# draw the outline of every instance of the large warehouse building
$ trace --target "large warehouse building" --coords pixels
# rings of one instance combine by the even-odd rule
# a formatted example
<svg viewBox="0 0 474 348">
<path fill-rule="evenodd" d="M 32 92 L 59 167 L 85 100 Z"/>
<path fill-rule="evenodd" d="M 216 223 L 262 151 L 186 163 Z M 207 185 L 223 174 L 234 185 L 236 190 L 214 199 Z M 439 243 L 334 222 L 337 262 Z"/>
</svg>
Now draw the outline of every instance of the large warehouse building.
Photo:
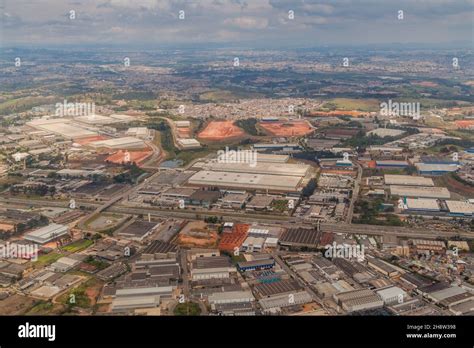
<svg viewBox="0 0 474 348">
<path fill-rule="evenodd" d="M 440 207 L 436 199 L 416 198 L 407 198 L 406 201 L 406 208 L 407 212 L 420 213 L 428 212 L 435 213 L 440 211 Z"/>
<path fill-rule="evenodd" d="M 28 126 L 44 131 L 51 133 L 57 134 L 69 139 L 74 139 L 94 136 L 98 134 L 97 133 L 80 126 L 79 124 L 75 123 L 70 119 L 64 118 L 56 118 L 50 119 L 42 118 L 33 120 L 27 123 Z"/>
<path fill-rule="evenodd" d="M 25 234 L 24 239 L 35 242 L 40 244 L 44 244 L 49 242 L 55 239 L 68 233 L 68 227 L 64 225 L 54 224 L 54 223 L 49 225 L 31 232 Z"/>
<path fill-rule="evenodd" d="M 257 155 L 255 164 L 249 163 L 212 163 L 208 165 L 207 169 L 214 171 L 255 174 L 272 175 L 293 176 L 304 177 L 308 173 L 310 166 L 303 164 L 274 163 L 268 162 L 259 162 Z"/>
<path fill-rule="evenodd" d="M 434 187 L 412 186 L 390 185 L 390 192 L 392 196 L 406 197 L 423 198 L 448 199 L 450 198 L 450 192 L 444 187 Z"/>
<path fill-rule="evenodd" d="M 246 189 L 255 190 L 265 190 L 283 192 L 290 192 L 297 191 L 302 179 L 301 177 L 295 176 L 264 175 L 260 174 L 235 173 L 219 171 L 199 171 L 189 179 L 188 184 L 199 186 L 208 186 L 224 188 Z"/>
<path fill-rule="evenodd" d="M 462 201 L 446 200 L 446 204 L 449 211 L 449 215 L 451 216 L 460 217 L 473 217 L 474 215 L 474 204 L 472 204 L 468 202 Z"/>
<path fill-rule="evenodd" d="M 434 183 L 432 179 L 418 176 L 402 175 L 393 175 L 385 174 L 384 177 L 384 181 L 386 185 L 417 186 L 425 186 L 434 187 Z"/>
<path fill-rule="evenodd" d="M 189 179 L 188 184 L 196 186 L 200 186 L 226 188 L 255 190 L 277 192 L 293 192 L 301 190 L 303 180 L 309 172 L 311 167 L 309 165 L 271 162 L 259 162 L 257 156 L 257 163 L 223 163 L 213 162 L 203 166 L 204 170 L 198 172 Z M 265 160 L 280 160 L 280 158 L 273 158 L 265 157 Z"/>
<path fill-rule="evenodd" d="M 116 138 L 105 140 L 98 141 L 90 143 L 90 146 L 97 148 L 121 149 L 141 149 L 146 146 L 143 140 L 133 137 L 122 137 L 120 138 Z"/>
</svg>

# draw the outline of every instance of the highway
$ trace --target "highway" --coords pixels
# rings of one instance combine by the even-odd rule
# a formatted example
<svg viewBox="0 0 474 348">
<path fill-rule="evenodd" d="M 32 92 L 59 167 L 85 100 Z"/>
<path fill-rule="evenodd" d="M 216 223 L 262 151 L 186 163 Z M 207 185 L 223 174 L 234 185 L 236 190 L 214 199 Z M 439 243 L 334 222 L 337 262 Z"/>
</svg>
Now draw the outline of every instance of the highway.
<svg viewBox="0 0 474 348">
<path fill-rule="evenodd" d="M 196 220 L 198 215 L 201 219 L 207 216 L 221 216 L 226 221 L 242 222 L 251 224 L 257 222 L 271 224 L 277 224 L 281 226 L 293 228 L 299 227 L 308 228 L 308 224 L 304 224 L 296 223 L 293 218 L 286 216 L 282 216 L 225 212 L 211 211 L 167 210 L 162 210 L 157 207 L 132 207 L 116 204 L 112 206 L 108 205 L 106 211 L 128 214 L 149 214 L 152 216 L 160 218 L 178 218 Z M 446 238 L 458 237 L 473 239 L 474 233 L 466 231 L 461 232 L 457 231 L 435 231 L 428 229 L 412 228 L 389 226 L 358 224 L 332 223 L 320 223 L 322 232 L 365 235 L 386 235 L 410 238 L 416 238 L 435 239 L 439 237 Z M 14 203 L 28 206 L 45 207 L 68 207 L 69 201 L 42 200 L 32 200 L 17 198 L 8 198 L 0 197 L 0 203 Z M 90 208 L 99 208 L 105 205 L 95 202 L 90 202 L 78 201 L 78 205 Z"/>
</svg>

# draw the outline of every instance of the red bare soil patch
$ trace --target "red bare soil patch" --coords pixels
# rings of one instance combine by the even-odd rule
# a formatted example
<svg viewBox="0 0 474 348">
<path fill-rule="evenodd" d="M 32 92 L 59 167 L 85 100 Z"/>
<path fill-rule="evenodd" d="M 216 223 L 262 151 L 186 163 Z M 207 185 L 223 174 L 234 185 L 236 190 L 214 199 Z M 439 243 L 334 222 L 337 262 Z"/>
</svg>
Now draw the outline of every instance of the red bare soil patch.
<svg viewBox="0 0 474 348">
<path fill-rule="evenodd" d="M 130 162 L 134 162 L 139 165 L 142 162 L 152 154 L 152 151 L 128 151 L 130 155 Z M 121 164 L 125 162 L 126 154 L 127 151 L 119 150 L 106 158 L 105 161 L 108 162 L 119 164 Z"/>
<path fill-rule="evenodd" d="M 86 145 L 92 142 L 111 139 L 110 138 L 105 136 L 99 135 L 96 136 L 86 137 L 85 138 L 75 139 L 74 142 L 81 145 Z"/>
<path fill-rule="evenodd" d="M 272 135 L 285 137 L 292 136 L 303 136 L 308 134 L 314 131 L 314 129 L 307 121 L 303 120 L 295 120 L 297 121 L 277 122 L 262 122 L 258 124 L 266 131 Z"/>
<path fill-rule="evenodd" d="M 205 140 L 212 141 L 216 141 L 223 140 L 229 138 L 234 138 L 243 137 L 245 134 L 240 128 L 235 125 L 233 121 L 212 121 L 207 124 L 204 130 L 203 130 L 198 134 L 198 138 Z"/>
<path fill-rule="evenodd" d="M 474 127 L 474 120 L 458 120 L 454 122 L 458 128 L 469 128 Z"/>
</svg>

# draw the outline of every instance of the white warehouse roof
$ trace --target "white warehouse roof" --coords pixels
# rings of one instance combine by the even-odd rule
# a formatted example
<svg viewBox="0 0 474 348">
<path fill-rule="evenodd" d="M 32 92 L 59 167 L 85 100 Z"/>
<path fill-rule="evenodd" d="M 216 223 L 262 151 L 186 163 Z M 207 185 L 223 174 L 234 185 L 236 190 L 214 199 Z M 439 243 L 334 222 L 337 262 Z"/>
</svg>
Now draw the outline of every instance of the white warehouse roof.
<svg viewBox="0 0 474 348">
<path fill-rule="evenodd" d="M 390 189 L 391 195 L 396 195 L 402 197 L 413 197 L 428 198 L 432 198 L 445 199 L 450 198 L 450 192 L 444 187 L 432 187 L 412 186 L 390 185 Z"/>
<path fill-rule="evenodd" d="M 386 185 L 401 185 L 424 186 L 428 186 L 433 187 L 434 183 L 432 179 L 418 176 L 402 175 L 391 175 L 387 174 L 385 175 L 384 176 L 384 180 Z"/>
<path fill-rule="evenodd" d="M 408 209 L 418 210 L 435 211 L 440 211 L 440 208 L 436 199 L 418 198 L 407 198 L 406 202 L 407 208 Z"/>
<path fill-rule="evenodd" d="M 199 171 L 189 179 L 188 183 L 192 185 L 209 186 L 228 188 L 253 189 L 270 190 L 286 192 L 296 191 L 302 179 L 301 177 L 293 176 L 261 175 L 263 174 L 235 173 L 216 171 Z"/>
<path fill-rule="evenodd" d="M 459 214 L 466 215 L 470 216 L 474 214 L 474 204 L 471 204 L 467 202 L 463 201 L 446 200 L 446 203 L 450 213 L 455 214 Z"/>
<path fill-rule="evenodd" d="M 54 224 L 54 223 L 49 225 L 31 232 L 25 234 L 24 239 L 28 240 L 42 244 L 46 243 L 60 236 L 64 235 L 68 233 L 68 227 L 64 225 Z"/>
<path fill-rule="evenodd" d="M 235 163 L 213 163 L 208 166 L 210 170 L 226 172 L 245 173 L 254 174 L 275 175 L 294 176 L 298 176 L 302 177 L 306 175 L 310 167 L 309 165 L 301 164 L 278 163 L 260 162 L 258 160 L 258 154 L 256 157 L 256 163 Z"/>
</svg>

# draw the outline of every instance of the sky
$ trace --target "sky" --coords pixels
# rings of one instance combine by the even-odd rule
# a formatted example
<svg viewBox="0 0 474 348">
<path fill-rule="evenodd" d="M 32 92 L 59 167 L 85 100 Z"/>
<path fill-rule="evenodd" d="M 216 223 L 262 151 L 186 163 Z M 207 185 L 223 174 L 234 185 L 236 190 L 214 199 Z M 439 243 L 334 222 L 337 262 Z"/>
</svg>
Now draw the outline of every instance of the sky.
<svg viewBox="0 0 474 348">
<path fill-rule="evenodd" d="M 438 45 L 457 43 L 466 48 L 474 48 L 474 0 L 285 0 L 79 0 L 0 0 L 0 39 L 3 46 L 84 46 L 116 45 L 125 47 L 137 45 L 151 49 L 165 45 L 177 47 L 191 45 L 204 48 L 208 45 L 246 45 L 257 48 L 313 47 L 326 45 L 411 44 Z M 402 10 L 403 19 L 399 19 Z"/>
</svg>

